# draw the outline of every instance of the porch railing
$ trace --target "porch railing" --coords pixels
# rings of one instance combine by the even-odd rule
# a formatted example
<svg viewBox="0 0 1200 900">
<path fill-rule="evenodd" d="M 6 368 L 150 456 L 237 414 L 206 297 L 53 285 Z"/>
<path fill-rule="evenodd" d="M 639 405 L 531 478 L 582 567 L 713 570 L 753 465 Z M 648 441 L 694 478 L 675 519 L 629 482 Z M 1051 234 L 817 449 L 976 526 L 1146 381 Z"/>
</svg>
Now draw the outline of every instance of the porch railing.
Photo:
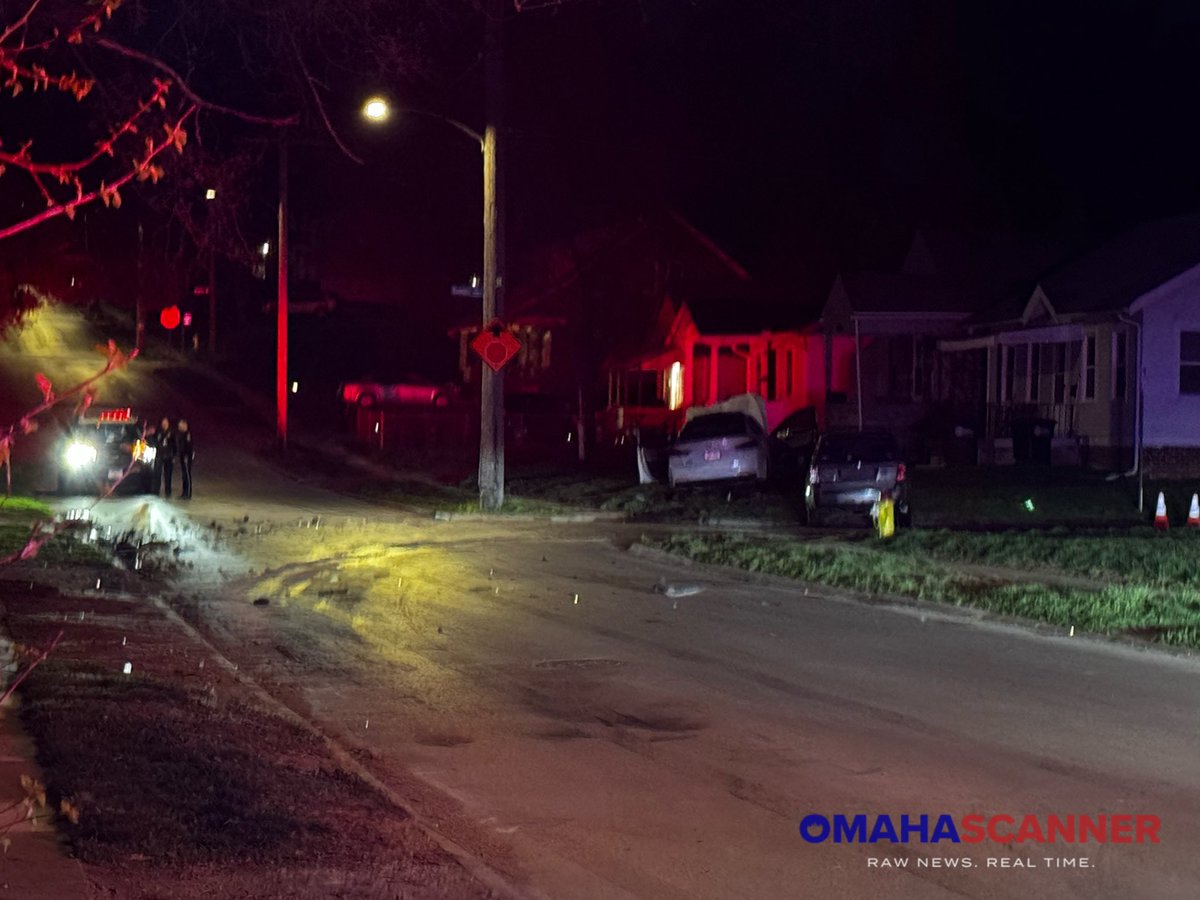
<svg viewBox="0 0 1200 900">
<path fill-rule="evenodd" d="M 1011 437 L 1013 422 L 1028 419 L 1043 419 L 1055 422 L 1055 436 L 1075 435 L 1076 413 L 1076 403 L 992 403 L 988 405 L 987 416 L 987 437 Z"/>
</svg>

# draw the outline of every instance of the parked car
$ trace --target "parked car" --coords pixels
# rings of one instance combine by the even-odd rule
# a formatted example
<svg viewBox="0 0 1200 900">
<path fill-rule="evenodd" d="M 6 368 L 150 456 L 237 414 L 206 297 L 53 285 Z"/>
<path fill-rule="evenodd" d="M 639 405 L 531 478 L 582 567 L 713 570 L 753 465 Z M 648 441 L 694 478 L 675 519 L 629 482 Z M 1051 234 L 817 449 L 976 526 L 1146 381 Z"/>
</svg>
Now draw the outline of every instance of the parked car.
<svg viewBox="0 0 1200 900">
<path fill-rule="evenodd" d="M 748 478 L 764 481 L 768 475 L 770 453 L 767 436 L 755 417 L 739 412 L 714 412 L 697 416 L 686 423 L 670 451 L 668 463 L 668 481 L 672 487 L 685 483 L 708 482 Z"/>
<path fill-rule="evenodd" d="M 343 402 L 370 409 L 382 405 L 416 405 L 442 407 L 447 406 L 458 396 L 459 388 L 452 384 L 437 384 L 417 375 L 409 375 L 398 381 L 371 378 L 342 384 L 338 390 Z"/>
<path fill-rule="evenodd" d="M 58 486 L 60 494 L 101 492 L 119 482 L 140 492 L 153 492 L 156 486 L 154 478 L 155 449 L 145 442 L 143 424 L 129 408 L 96 411 L 78 419 L 68 430 L 58 449 Z"/>
<path fill-rule="evenodd" d="M 889 496 L 894 500 L 897 524 L 905 527 L 912 522 L 906 468 L 896 438 L 884 431 L 831 432 L 820 437 L 815 448 L 805 491 L 806 508 L 809 524 L 820 526 L 833 513 L 841 512 L 867 514 L 882 497 Z"/>
<path fill-rule="evenodd" d="M 794 483 L 799 481 L 807 475 L 819 433 L 816 407 L 803 407 L 788 415 L 770 435 L 772 477 Z"/>
</svg>

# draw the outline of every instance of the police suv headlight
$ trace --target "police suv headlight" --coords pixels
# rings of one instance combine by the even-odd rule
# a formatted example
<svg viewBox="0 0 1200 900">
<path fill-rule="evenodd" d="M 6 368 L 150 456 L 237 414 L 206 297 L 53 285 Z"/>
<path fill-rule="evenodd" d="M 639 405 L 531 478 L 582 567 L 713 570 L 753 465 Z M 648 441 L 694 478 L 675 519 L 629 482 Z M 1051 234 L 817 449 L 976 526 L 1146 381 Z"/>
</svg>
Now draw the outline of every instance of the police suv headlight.
<svg viewBox="0 0 1200 900">
<path fill-rule="evenodd" d="M 74 469 L 80 469 L 93 465 L 97 459 L 97 449 L 90 444 L 82 442 L 72 442 L 65 448 L 64 459 L 68 466 Z"/>
</svg>

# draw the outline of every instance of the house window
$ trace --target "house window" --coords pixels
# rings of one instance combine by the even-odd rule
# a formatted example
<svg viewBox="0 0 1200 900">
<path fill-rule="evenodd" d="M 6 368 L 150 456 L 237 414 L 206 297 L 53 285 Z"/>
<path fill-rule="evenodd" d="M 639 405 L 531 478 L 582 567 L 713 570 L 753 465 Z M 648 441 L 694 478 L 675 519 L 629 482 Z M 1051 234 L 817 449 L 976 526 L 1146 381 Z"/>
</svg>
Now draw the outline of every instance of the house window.
<svg viewBox="0 0 1200 900">
<path fill-rule="evenodd" d="M 1082 400 L 1094 400 L 1096 396 L 1096 338 L 1094 334 L 1090 334 L 1084 337 L 1081 358 Z"/>
<path fill-rule="evenodd" d="M 1003 346 L 1001 350 L 1003 362 L 1002 367 L 1001 392 L 1000 401 L 1005 402 L 1010 402 L 1015 398 L 1016 380 L 1016 372 L 1017 348 L 1013 346 Z"/>
<path fill-rule="evenodd" d="M 911 334 L 885 338 L 886 366 L 886 396 L 891 399 L 909 401 L 913 396 L 914 352 L 914 338 Z"/>
<path fill-rule="evenodd" d="M 674 410 L 679 409 L 683 404 L 683 397 L 684 389 L 682 364 L 677 361 L 672 363 L 668 371 L 666 387 L 667 404 L 669 409 Z"/>
<path fill-rule="evenodd" d="M 1200 394 L 1200 331 L 1187 331 L 1180 334 L 1179 390 L 1181 394 Z"/>
<path fill-rule="evenodd" d="M 1042 353 L 1040 344 L 1029 344 L 1029 402 L 1036 402 L 1040 400 L 1041 361 Z"/>
<path fill-rule="evenodd" d="M 1053 368 L 1053 402 L 1060 404 L 1067 401 L 1067 343 L 1059 342 L 1052 345 L 1053 351 L 1051 355 Z"/>
<path fill-rule="evenodd" d="M 772 401 L 776 400 L 778 395 L 777 388 L 778 367 L 777 362 L 777 351 L 773 348 L 768 348 L 766 352 L 766 371 L 765 375 L 767 396 L 766 399 Z"/>
<path fill-rule="evenodd" d="M 791 397 L 793 392 L 794 376 L 794 350 L 787 350 L 785 353 L 785 378 L 782 393 L 785 398 Z"/>
<path fill-rule="evenodd" d="M 913 379 L 912 398 L 921 399 L 931 394 L 931 373 L 932 341 L 913 336 Z"/>
<path fill-rule="evenodd" d="M 1112 353 L 1113 361 L 1113 388 L 1112 393 L 1113 399 L 1122 400 L 1127 399 L 1128 383 L 1128 334 L 1123 331 L 1114 332 Z"/>
</svg>

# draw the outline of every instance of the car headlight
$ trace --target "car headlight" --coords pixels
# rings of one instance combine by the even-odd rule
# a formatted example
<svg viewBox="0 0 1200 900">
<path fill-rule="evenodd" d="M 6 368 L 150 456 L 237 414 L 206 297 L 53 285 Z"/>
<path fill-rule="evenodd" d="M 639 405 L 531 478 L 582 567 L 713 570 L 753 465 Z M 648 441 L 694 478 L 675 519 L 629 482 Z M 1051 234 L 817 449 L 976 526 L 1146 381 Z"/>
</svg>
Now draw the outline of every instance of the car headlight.
<svg viewBox="0 0 1200 900">
<path fill-rule="evenodd" d="M 93 445 L 83 442 L 71 442 L 67 447 L 64 454 L 64 458 L 69 467 L 76 469 L 87 467 L 95 463 L 97 458 L 97 450 Z"/>
</svg>

